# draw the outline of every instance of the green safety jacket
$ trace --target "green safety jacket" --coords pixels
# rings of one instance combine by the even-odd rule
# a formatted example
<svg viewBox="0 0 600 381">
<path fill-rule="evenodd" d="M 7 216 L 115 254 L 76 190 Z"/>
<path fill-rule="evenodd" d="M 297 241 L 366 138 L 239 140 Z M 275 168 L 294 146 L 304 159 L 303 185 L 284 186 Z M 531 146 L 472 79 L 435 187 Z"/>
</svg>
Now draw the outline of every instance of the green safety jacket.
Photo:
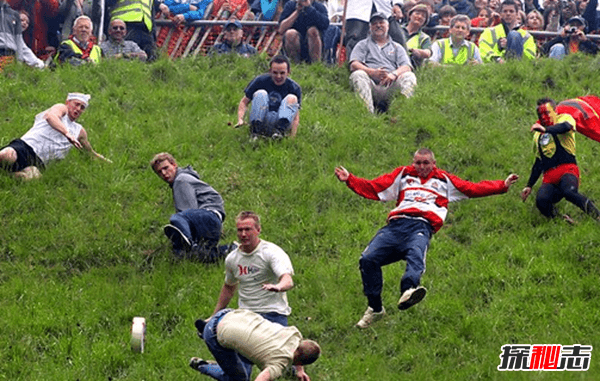
<svg viewBox="0 0 600 381">
<path fill-rule="evenodd" d="M 502 38 L 506 38 L 506 33 L 503 24 L 501 23 L 493 27 L 487 28 L 482 32 L 479 41 L 479 46 L 482 59 L 483 62 L 490 62 L 498 58 L 504 58 L 506 53 L 505 49 L 500 49 L 497 42 Z M 534 38 L 524 29 L 518 29 L 517 31 L 525 40 L 523 47 L 523 58 L 532 59 L 536 58 L 537 48 Z"/>
<path fill-rule="evenodd" d="M 122 20 L 125 22 L 143 22 L 150 32 L 153 24 L 152 17 L 153 0 L 118 0 L 111 13 L 111 18 L 117 18 Z"/>
<path fill-rule="evenodd" d="M 450 38 L 444 38 L 446 39 L 437 40 L 435 43 L 439 46 L 441 55 L 440 60 L 440 64 L 451 64 L 464 65 L 468 63 L 474 59 L 475 51 L 475 44 L 469 41 L 465 41 L 466 44 L 461 45 L 455 57 L 451 44 Z"/>
</svg>

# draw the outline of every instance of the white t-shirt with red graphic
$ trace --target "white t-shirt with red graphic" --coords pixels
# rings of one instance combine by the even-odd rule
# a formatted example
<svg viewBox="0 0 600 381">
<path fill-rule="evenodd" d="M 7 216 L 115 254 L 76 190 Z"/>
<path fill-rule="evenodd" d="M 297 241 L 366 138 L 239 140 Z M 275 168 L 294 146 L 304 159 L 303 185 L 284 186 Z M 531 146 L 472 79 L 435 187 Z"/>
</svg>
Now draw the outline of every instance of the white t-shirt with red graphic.
<svg viewBox="0 0 600 381">
<path fill-rule="evenodd" d="M 292 313 L 288 303 L 286 292 L 277 292 L 262 290 L 262 284 L 277 284 L 281 276 L 285 274 L 295 275 L 290 258 L 279 246 L 261 239 L 259 245 L 250 253 L 245 253 L 239 248 L 229 254 L 225 261 L 226 274 L 224 282 L 228 285 L 238 284 L 238 307 L 258 313 L 269 313 L 274 312 L 288 316 Z"/>
</svg>

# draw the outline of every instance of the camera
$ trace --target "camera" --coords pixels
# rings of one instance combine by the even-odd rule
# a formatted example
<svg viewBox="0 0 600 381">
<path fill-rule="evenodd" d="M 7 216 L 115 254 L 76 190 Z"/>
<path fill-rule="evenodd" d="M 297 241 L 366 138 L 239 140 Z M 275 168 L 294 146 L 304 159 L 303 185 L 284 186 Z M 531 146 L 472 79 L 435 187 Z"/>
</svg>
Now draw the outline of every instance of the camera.
<svg viewBox="0 0 600 381">
<path fill-rule="evenodd" d="M 567 34 L 573 34 L 577 32 L 578 30 L 579 29 L 575 26 L 571 26 L 567 28 L 566 31 Z"/>
</svg>

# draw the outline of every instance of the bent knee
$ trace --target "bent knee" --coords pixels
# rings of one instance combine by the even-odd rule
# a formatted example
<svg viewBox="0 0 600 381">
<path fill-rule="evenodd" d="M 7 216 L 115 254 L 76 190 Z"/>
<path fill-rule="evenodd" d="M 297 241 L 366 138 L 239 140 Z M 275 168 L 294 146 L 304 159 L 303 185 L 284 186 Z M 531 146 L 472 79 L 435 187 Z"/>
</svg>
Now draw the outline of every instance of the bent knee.
<svg viewBox="0 0 600 381">
<path fill-rule="evenodd" d="M 6 162 L 11 164 L 17 161 L 17 152 L 11 147 L 6 147 L 0 151 L 0 162 Z"/>
</svg>

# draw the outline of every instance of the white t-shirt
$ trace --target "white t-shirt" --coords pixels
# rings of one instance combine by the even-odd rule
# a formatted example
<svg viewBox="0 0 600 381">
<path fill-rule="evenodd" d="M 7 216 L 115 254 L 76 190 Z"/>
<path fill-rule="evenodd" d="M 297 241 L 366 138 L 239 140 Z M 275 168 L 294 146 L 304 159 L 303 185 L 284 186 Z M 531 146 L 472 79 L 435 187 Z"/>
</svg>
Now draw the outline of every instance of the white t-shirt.
<svg viewBox="0 0 600 381">
<path fill-rule="evenodd" d="M 290 258 L 279 246 L 261 239 L 258 245 L 252 253 L 245 253 L 239 248 L 229 254 L 225 261 L 225 284 L 230 285 L 237 284 L 239 297 L 238 302 L 239 308 L 246 309 L 258 313 L 267 313 L 274 312 L 288 316 L 291 312 L 288 302 L 286 292 L 275 292 L 263 290 L 262 285 L 267 283 L 276 285 L 283 274 L 294 274 Z"/>
<path fill-rule="evenodd" d="M 52 160 L 63 159 L 73 146 L 64 135 L 57 130 L 50 126 L 48 122 L 43 118 L 48 110 L 46 110 L 36 115 L 33 127 L 22 136 L 21 140 L 28 144 L 42 161 L 46 165 Z M 67 112 L 61 120 L 64 124 L 71 135 L 77 138 L 81 132 L 82 126 L 75 122 L 70 120 Z"/>
</svg>

